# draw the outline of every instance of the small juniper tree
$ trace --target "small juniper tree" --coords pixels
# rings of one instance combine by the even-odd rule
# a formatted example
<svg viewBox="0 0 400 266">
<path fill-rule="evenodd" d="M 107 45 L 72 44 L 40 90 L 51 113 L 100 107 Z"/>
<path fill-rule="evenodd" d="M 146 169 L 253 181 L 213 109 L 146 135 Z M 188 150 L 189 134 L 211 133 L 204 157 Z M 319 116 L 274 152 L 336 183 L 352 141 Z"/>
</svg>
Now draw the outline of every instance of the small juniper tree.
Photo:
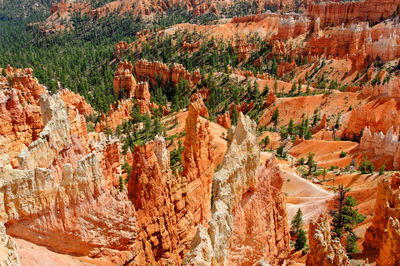
<svg viewBox="0 0 400 266">
<path fill-rule="evenodd" d="M 367 155 L 365 155 L 365 156 L 359 167 L 359 171 L 363 174 L 371 173 L 375 170 L 375 166 L 372 163 L 368 161 Z"/>
<path fill-rule="evenodd" d="M 261 141 L 261 143 L 264 148 L 268 146 L 270 143 L 270 139 L 268 135 Z"/>
</svg>

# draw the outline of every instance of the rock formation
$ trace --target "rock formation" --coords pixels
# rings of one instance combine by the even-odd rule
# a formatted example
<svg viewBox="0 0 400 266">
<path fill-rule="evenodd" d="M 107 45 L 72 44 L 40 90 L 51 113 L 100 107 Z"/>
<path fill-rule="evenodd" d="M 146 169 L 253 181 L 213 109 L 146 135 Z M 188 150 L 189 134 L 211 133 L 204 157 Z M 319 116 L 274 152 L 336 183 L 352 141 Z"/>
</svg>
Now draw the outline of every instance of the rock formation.
<svg viewBox="0 0 400 266">
<path fill-rule="evenodd" d="M 271 263 L 282 262 L 289 250 L 289 233 L 287 221 L 285 198 L 281 190 L 282 179 L 273 158 L 267 161 L 265 166 L 257 169 L 260 154 L 255 136 L 256 124 L 247 117 L 240 113 L 237 127 L 229 133 L 228 138 L 229 142 L 227 151 L 220 170 L 215 175 L 213 182 L 213 192 L 212 215 L 207 227 L 200 225 L 196 235 L 191 244 L 191 250 L 186 258 L 186 262 L 192 265 L 224 265 L 253 264 L 265 259 Z"/>
<path fill-rule="evenodd" d="M 273 91 L 270 91 L 267 96 L 267 98 L 264 104 L 264 107 L 268 107 L 272 105 L 274 102 L 275 104 L 275 102 L 277 98 Z"/>
<path fill-rule="evenodd" d="M 120 193 L 112 186 L 106 186 L 107 180 L 110 176 L 104 176 L 100 162 L 95 152 L 87 154 L 82 147 L 81 141 L 72 134 L 67 108 L 59 95 L 50 96 L 43 94 L 40 99 L 41 110 L 44 127 L 37 140 L 33 142 L 19 155 L 20 169 L 0 168 L 1 191 L 3 200 L 0 205 L 0 212 L 1 222 L 7 223 L 7 229 L 10 234 L 38 244 L 50 247 L 57 252 L 96 257 L 108 257 L 118 264 L 130 260 L 135 254 L 136 226 L 134 214 L 134 208 L 124 193 Z"/>
<path fill-rule="evenodd" d="M 19 258 L 17 252 L 17 246 L 15 242 L 10 237 L 6 235 L 6 227 L 1 222 L 0 225 L 0 264 L 6 266 L 18 266 L 20 265 Z"/>
<path fill-rule="evenodd" d="M 172 174 L 169 162 L 169 154 L 166 148 L 165 140 L 161 137 L 156 137 L 154 141 L 134 148 L 132 172 L 128 185 L 129 197 L 135 206 L 137 223 L 139 228 L 138 239 L 139 252 L 134 261 L 136 264 L 155 263 L 163 264 L 167 263 L 178 264 L 182 261 L 199 224 L 207 224 L 210 214 L 211 183 L 214 172 L 213 168 L 214 150 L 212 144 L 212 139 L 206 123 L 200 119 L 200 115 L 208 113 L 201 98 L 197 95 L 192 98 L 189 108 L 189 113 L 186 124 L 185 148 L 182 161 L 183 169 L 182 173 Z"/>
<path fill-rule="evenodd" d="M 400 27 L 392 22 L 378 24 L 370 28 L 368 22 L 361 22 L 356 24 L 352 24 L 346 27 L 335 27 L 322 31 L 315 32 L 311 37 L 305 48 L 305 52 L 319 56 L 323 55 L 335 58 L 351 58 L 354 69 L 361 69 L 366 66 L 377 58 L 384 62 L 392 60 L 400 56 L 400 46 L 397 41 L 397 37 L 400 32 Z"/>
<path fill-rule="evenodd" d="M 161 83 L 165 85 L 170 80 L 173 84 L 177 84 L 180 80 L 180 79 L 187 80 L 192 87 L 196 85 L 201 79 L 201 76 L 199 70 L 191 73 L 185 69 L 181 64 L 175 64 L 170 68 L 166 65 L 160 62 L 149 62 L 146 60 L 138 60 L 135 64 L 135 73 L 138 80 L 143 81 L 149 81 L 152 86 L 154 86 L 157 84 L 157 80 L 160 79 Z"/>
<path fill-rule="evenodd" d="M 308 237 L 310 250 L 307 256 L 306 265 L 309 266 L 334 266 L 339 265 L 350 266 L 350 262 L 347 256 L 344 248 L 343 248 L 339 239 L 331 239 L 330 225 L 327 216 L 321 215 L 316 222 L 311 222 L 309 226 Z"/>
<path fill-rule="evenodd" d="M 8 67 L 5 71 L 8 77 L 12 77 L 10 85 L 6 77 L 0 77 L 0 132 L 3 151 L 8 153 L 0 154 L 0 156 L 9 156 L 12 167 L 18 167 L 18 162 L 17 157 L 20 151 L 27 147 L 30 143 L 38 138 L 39 133 L 43 127 L 40 109 L 38 101 L 40 96 L 45 90 L 32 75 L 32 69 L 15 69 Z M 6 151 L 4 147 L 8 147 Z"/>
<path fill-rule="evenodd" d="M 139 107 L 141 113 L 143 114 L 147 113 L 150 114 L 150 107 L 154 107 L 152 108 L 158 107 L 154 104 L 152 105 L 150 101 L 150 97 L 151 97 L 149 90 L 149 84 L 146 82 L 139 82 L 139 83 L 135 92 L 136 105 Z"/>
<path fill-rule="evenodd" d="M 308 32 L 310 25 L 310 21 L 307 17 L 303 16 L 296 17 L 292 16 L 288 16 L 290 17 L 284 17 L 280 19 L 278 27 L 278 31 L 276 35 L 273 39 L 282 41 L 286 41 L 290 39 L 293 39 L 299 36 Z"/>
<path fill-rule="evenodd" d="M 116 130 L 117 126 L 122 124 L 124 120 L 129 120 L 130 118 L 130 114 L 134 105 L 133 106 L 133 102 L 129 99 L 122 99 L 118 104 L 118 108 L 115 104 L 110 107 L 110 111 L 108 112 L 107 116 L 103 115 L 101 117 L 101 121 L 96 126 L 95 131 L 97 132 L 101 132 L 107 127 L 109 127 L 113 132 Z"/>
<path fill-rule="evenodd" d="M 362 0 L 364 1 L 336 2 L 311 3 L 308 7 L 307 14 L 315 19 L 319 18 L 322 27 L 333 25 L 340 25 L 343 23 L 348 23 L 360 21 L 364 21 L 377 22 L 392 16 L 398 9 L 400 2 L 397 0 Z"/>
<path fill-rule="evenodd" d="M 372 133 L 387 132 L 392 126 L 395 133 L 399 130 L 400 118 L 397 108 L 397 100 L 388 98 L 390 99 L 380 99 L 374 100 L 358 108 L 352 110 L 347 124 L 342 135 L 350 139 L 360 135 L 360 134 L 367 125 Z"/>
<path fill-rule="evenodd" d="M 120 62 L 114 76 L 114 80 L 113 82 L 116 95 L 119 97 L 125 96 L 129 98 L 130 97 L 134 95 L 135 95 L 135 90 L 137 86 L 136 80 L 133 76 L 133 67 L 132 63 L 125 60 L 125 61 Z"/>
<path fill-rule="evenodd" d="M 396 173 L 392 176 L 384 179 L 378 185 L 376 202 L 372 225 L 367 229 L 365 237 L 364 246 L 367 249 L 372 249 L 379 250 L 377 261 L 377 265 L 396 265 L 400 259 L 400 211 L 400 175 Z"/>
<path fill-rule="evenodd" d="M 230 128 L 231 126 L 231 121 L 229 113 L 225 113 L 223 114 L 218 116 L 217 119 L 217 123 L 226 128 Z"/>
</svg>

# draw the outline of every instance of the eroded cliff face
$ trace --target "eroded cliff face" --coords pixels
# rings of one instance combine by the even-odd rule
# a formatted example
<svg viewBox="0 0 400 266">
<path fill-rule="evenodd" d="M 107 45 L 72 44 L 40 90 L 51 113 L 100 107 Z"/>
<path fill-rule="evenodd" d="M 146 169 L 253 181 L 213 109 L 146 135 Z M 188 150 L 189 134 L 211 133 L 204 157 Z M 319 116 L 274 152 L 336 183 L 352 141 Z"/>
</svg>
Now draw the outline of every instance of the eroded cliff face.
<svg viewBox="0 0 400 266">
<path fill-rule="evenodd" d="M 170 167 L 169 154 L 166 148 L 165 140 L 161 137 L 156 137 L 154 141 L 134 148 L 132 171 L 128 185 L 129 197 L 135 206 L 137 223 L 139 230 L 138 240 L 139 252 L 133 263 L 140 264 L 150 263 L 155 264 L 179 264 L 189 249 L 189 245 L 196 231 L 198 224 L 207 224 L 210 214 L 211 184 L 214 173 L 213 169 L 214 151 L 212 138 L 208 128 L 208 123 L 201 120 L 199 115 L 205 115 L 207 111 L 201 97 L 198 95 L 193 97 L 189 107 L 189 113 L 186 123 L 185 149 L 183 153 L 183 173 L 172 173 Z"/>
<path fill-rule="evenodd" d="M 131 99 L 124 99 L 120 101 L 119 100 L 118 107 L 114 104 L 115 105 L 110 106 L 110 110 L 107 115 L 108 116 L 103 115 L 102 114 L 100 123 L 96 124 L 95 131 L 97 132 L 101 132 L 107 127 L 109 127 L 113 132 L 116 130 L 117 126 L 122 124 L 124 120 L 129 120 L 130 118 L 130 114 L 134 105 Z"/>
<path fill-rule="evenodd" d="M 207 227 L 200 225 L 191 245 L 191 250 L 186 258 L 186 262 L 192 265 L 229 265 L 234 264 L 239 265 L 256 263 L 261 260 L 266 260 L 272 263 L 281 262 L 289 252 L 289 233 L 286 215 L 286 205 L 284 196 L 281 190 L 282 179 L 273 158 L 267 161 L 266 165 L 257 169 L 260 154 L 255 135 L 256 124 L 247 117 L 240 113 L 237 127 L 228 134 L 229 146 L 220 170 L 215 173 L 213 184 L 213 192 L 212 215 Z"/>
<path fill-rule="evenodd" d="M 4 225 L 5 224 L 0 223 L 0 255 L 0 264 L 6 266 L 18 266 L 21 264 L 20 263 L 17 251 L 17 246 L 13 239 L 6 234 L 6 229 Z"/>
<path fill-rule="evenodd" d="M 397 102 L 394 98 L 388 99 L 383 98 L 381 99 L 373 100 L 364 105 L 352 110 L 347 124 L 343 131 L 343 135 L 351 139 L 355 137 L 360 135 L 364 128 L 368 126 L 372 134 L 382 132 L 386 133 L 392 126 L 395 133 L 399 130 L 400 119 L 397 107 Z"/>
<path fill-rule="evenodd" d="M 372 225 L 367 229 L 364 244 L 364 248 L 378 250 L 377 265 L 396 265 L 400 259 L 400 211 L 400 175 L 396 173 L 392 176 L 384 179 L 378 184 L 376 203 Z"/>
<path fill-rule="evenodd" d="M 50 96 L 43 94 L 40 99 L 41 110 L 44 127 L 37 140 L 32 143 L 19 155 L 20 169 L 13 169 L 0 167 L 0 173 L 2 201 L 0 205 L 1 221 L 5 223 L 9 234 L 25 239 L 34 243 L 47 246 L 58 252 L 95 257 L 105 257 L 118 264 L 129 260 L 135 256 L 136 223 L 134 215 L 135 211 L 125 193 L 121 193 L 112 186 L 106 186 L 107 180 L 103 173 L 103 169 L 97 155 L 98 151 L 86 153 L 80 140 L 73 135 L 67 109 L 59 95 Z"/>
<path fill-rule="evenodd" d="M 330 58 L 350 58 L 352 62 L 353 68 L 359 70 L 365 68 L 368 64 L 372 62 L 377 58 L 385 62 L 395 59 L 400 56 L 400 46 L 397 37 L 400 32 L 399 25 L 392 22 L 384 23 L 380 23 L 372 27 L 369 26 L 368 22 L 353 23 L 348 26 L 340 26 L 334 27 L 324 30 L 316 30 L 312 35 L 305 47 L 305 52 L 319 56 L 324 55 Z M 319 24 L 319 19 L 314 23 Z"/>
<path fill-rule="evenodd" d="M 120 62 L 117 69 L 115 73 L 113 82 L 115 91 L 117 97 L 122 96 L 130 97 L 134 95 L 137 84 L 135 79 L 133 76 L 133 67 L 132 63 L 125 60 L 125 61 Z"/>
<path fill-rule="evenodd" d="M 332 266 L 339 265 L 350 266 L 350 262 L 347 256 L 344 248 L 343 248 L 339 239 L 331 239 L 330 224 L 327 216 L 321 215 L 317 221 L 310 222 L 308 234 L 308 238 L 310 250 L 307 256 L 306 265 L 309 266 Z"/>
<path fill-rule="evenodd" d="M 380 167 L 384 163 L 386 169 L 400 169 L 400 146 L 398 140 L 398 133 L 394 131 L 392 126 L 384 135 L 382 132 L 372 134 L 369 128 L 367 126 L 363 132 L 359 147 L 360 151 L 365 152 L 373 155 L 368 157 L 373 160 L 375 158 L 380 158 L 381 164 L 376 166 Z"/>
<path fill-rule="evenodd" d="M 377 22 L 392 16 L 398 9 L 400 2 L 397 0 L 363 0 L 365 1 L 349 2 L 331 2 L 333 1 L 318 3 L 311 3 L 308 7 L 307 14 L 315 19 L 320 18 L 321 20 L 321 26 L 340 25 L 343 23 L 347 24 L 348 23 L 360 21 L 366 21 Z"/>
<path fill-rule="evenodd" d="M 170 68 L 166 65 L 160 62 L 149 62 L 143 59 L 139 60 L 135 63 L 135 74 L 139 81 L 149 81 L 154 87 L 157 83 L 157 81 L 159 78 L 162 84 L 166 84 L 170 80 L 173 84 L 177 84 L 180 80 L 180 79 L 187 80 L 191 86 L 195 86 L 201 79 L 201 76 L 199 70 L 197 70 L 191 73 L 187 70 L 180 64 L 175 64 Z"/>
<path fill-rule="evenodd" d="M 38 100 L 41 94 L 46 92 L 44 87 L 39 84 L 36 78 L 32 77 L 32 69 L 15 69 L 8 67 L 4 71 L 8 77 L 0 76 L 0 137 L 0 141 L 2 148 L 0 153 L 0 157 L 9 157 L 4 165 L 15 168 L 19 166 L 17 157 L 21 150 L 27 147 L 30 143 L 38 138 L 39 133 L 43 127 L 41 113 Z"/>
</svg>

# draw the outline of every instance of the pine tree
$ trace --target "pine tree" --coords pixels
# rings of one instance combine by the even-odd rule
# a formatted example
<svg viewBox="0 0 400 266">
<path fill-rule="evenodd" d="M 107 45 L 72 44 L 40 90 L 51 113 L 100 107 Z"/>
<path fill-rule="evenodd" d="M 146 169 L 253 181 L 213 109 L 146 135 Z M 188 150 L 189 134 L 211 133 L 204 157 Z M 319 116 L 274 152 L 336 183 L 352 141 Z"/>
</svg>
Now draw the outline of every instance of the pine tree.
<svg viewBox="0 0 400 266">
<path fill-rule="evenodd" d="M 273 113 L 272 115 L 272 119 L 271 120 L 274 124 L 275 128 L 278 124 L 279 120 L 279 112 L 278 108 L 276 108 Z"/>
<path fill-rule="evenodd" d="M 290 118 L 290 122 L 289 122 L 287 130 L 289 135 L 293 135 L 294 133 L 295 128 L 294 127 L 294 122 L 292 118 Z"/>
<path fill-rule="evenodd" d="M 306 244 L 307 240 L 306 234 L 304 230 L 302 229 L 300 229 L 297 235 L 296 241 L 295 244 L 295 248 L 296 250 L 300 250 L 304 248 Z"/>
<path fill-rule="evenodd" d="M 270 137 L 267 135 L 261 142 L 261 144 L 264 146 L 262 147 L 267 147 L 270 143 Z"/>
<path fill-rule="evenodd" d="M 375 167 L 372 163 L 368 161 L 367 155 L 365 155 L 365 156 L 359 167 L 359 172 L 360 170 L 362 174 L 372 173 L 375 169 Z"/>
<path fill-rule="evenodd" d="M 341 237 L 344 231 L 351 233 L 354 226 L 364 221 L 365 220 L 365 216 L 358 213 L 358 209 L 355 208 L 357 201 L 351 196 L 346 196 L 350 189 L 346 189 L 340 184 L 337 192 L 337 196 L 335 199 L 335 205 L 334 209 L 329 211 L 330 215 L 333 217 L 332 222 L 333 229 L 332 234 L 336 237 Z"/>
<path fill-rule="evenodd" d="M 314 168 L 316 168 L 316 164 L 314 160 L 314 155 L 313 153 L 309 153 L 308 155 L 308 159 L 306 163 L 306 164 L 309 168 L 308 175 L 311 175 L 313 171 Z"/>
<path fill-rule="evenodd" d="M 303 221 L 301 208 L 299 208 L 296 214 L 293 218 L 291 222 L 291 234 L 293 235 L 297 235 L 299 231 L 302 227 L 303 225 Z"/>
<path fill-rule="evenodd" d="M 231 124 L 236 126 L 237 124 L 238 116 L 239 116 L 238 112 L 236 108 L 234 108 L 232 112 L 231 119 Z"/>
</svg>

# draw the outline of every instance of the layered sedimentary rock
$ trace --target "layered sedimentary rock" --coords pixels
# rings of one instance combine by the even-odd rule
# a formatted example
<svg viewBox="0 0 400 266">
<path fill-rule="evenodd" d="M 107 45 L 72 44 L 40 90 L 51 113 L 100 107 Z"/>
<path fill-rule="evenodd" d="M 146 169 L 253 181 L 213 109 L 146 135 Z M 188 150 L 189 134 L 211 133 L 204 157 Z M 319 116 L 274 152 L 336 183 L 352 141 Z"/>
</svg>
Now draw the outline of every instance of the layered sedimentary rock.
<svg viewBox="0 0 400 266">
<path fill-rule="evenodd" d="M 311 22 L 307 17 L 303 16 L 291 16 L 287 17 L 284 17 L 279 21 L 278 30 L 277 34 L 273 37 L 273 39 L 282 41 L 286 41 L 290 39 L 293 39 L 299 36 L 308 32 Z"/>
<path fill-rule="evenodd" d="M 148 113 L 150 114 L 150 107 L 156 108 L 155 107 L 157 106 L 155 104 L 151 104 L 150 100 L 151 96 L 149 90 L 149 84 L 146 82 L 139 82 L 135 92 L 136 105 L 139 107 L 141 113 L 143 114 Z"/>
<path fill-rule="evenodd" d="M 179 264 L 184 257 L 199 224 L 206 224 L 209 220 L 211 192 L 211 183 L 213 176 L 213 168 L 214 150 L 211 136 L 208 128 L 208 124 L 200 119 L 200 115 L 204 115 L 208 112 L 200 96 L 194 96 L 189 107 L 189 113 L 186 123 L 185 149 L 182 156 L 183 172 L 173 174 L 170 168 L 169 156 L 165 141 L 162 137 L 156 137 L 154 141 L 134 148 L 132 172 L 128 185 L 129 197 L 135 206 L 137 223 L 139 230 L 138 240 L 139 252 L 133 263 L 142 265 L 146 263 L 155 264 Z"/>
<path fill-rule="evenodd" d="M 9 156 L 12 167 L 18 167 L 18 162 L 17 157 L 20 151 L 27 147 L 30 143 L 38 138 L 39 133 L 43 127 L 40 109 L 38 101 L 41 94 L 46 92 L 43 86 L 38 83 L 37 79 L 33 77 L 31 69 L 15 69 L 8 67 L 4 71 L 8 77 L 12 77 L 10 85 L 6 77 L 0 76 L 0 135 L 2 139 L 1 143 L 3 148 L 0 156 Z"/>
<path fill-rule="evenodd" d="M 113 132 L 116 130 L 117 126 L 122 124 L 124 120 L 128 120 L 132 117 L 130 117 L 131 110 L 132 112 L 133 102 L 129 99 L 124 99 L 119 102 L 118 107 L 115 104 L 110 107 L 110 111 L 108 112 L 107 116 L 103 115 L 101 117 L 101 122 L 96 125 L 95 130 L 97 132 L 101 132 L 107 127 L 109 127 Z"/>
<path fill-rule="evenodd" d="M 93 108 L 87 103 L 83 97 L 68 90 L 64 89 L 58 93 L 63 101 L 68 112 L 68 117 L 71 128 L 71 134 L 74 138 L 77 137 L 80 141 L 85 151 L 88 152 L 89 150 L 87 143 L 88 141 L 88 135 L 87 130 L 86 121 L 85 117 L 90 115 L 94 113 Z"/>
<path fill-rule="evenodd" d="M 101 167 L 103 174 L 105 178 L 104 188 L 109 190 L 113 188 L 119 186 L 119 177 L 121 174 L 122 157 L 120 156 L 121 146 L 118 138 L 107 138 L 98 143 L 96 143 L 96 147 L 91 150 L 95 152 Z"/>
<path fill-rule="evenodd" d="M 200 226 L 191 245 L 191 250 L 186 258 L 186 262 L 192 265 L 228 265 L 253 264 L 263 260 L 273 263 L 281 263 L 289 251 L 289 233 L 287 221 L 285 198 L 281 190 L 282 180 L 279 171 L 273 158 L 267 161 L 265 165 L 257 169 L 260 154 L 255 136 L 256 124 L 247 117 L 240 113 L 237 127 L 228 134 L 229 146 L 220 170 L 215 175 L 213 182 L 213 192 L 212 215 L 208 227 Z"/>
<path fill-rule="evenodd" d="M 347 256 L 344 248 L 343 248 L 339 239 L 331 239 L 330 225 L 328 219 L 325 215 L 321 215 L 317 221 L 312 221 L 309 226 L 308 237 L 310 250 L 307 256 L 306 265 L 309 266 L 334 266 L 339 265 L 350 266 L 350 262 Z"/>
<path fill-rule="evenodd" d="M 229 113 L 225 113 L 223 114 L 218 116 L 217 119 L 217 123 L 226 128 L 230 128 L 231 126 L 231 121 Z"/>
<path fill-rule="evenodd" d="M 18 255 L 17 250 L 17 246 L 13 239 L 6 235 L 6 228 L 3 223 L 0 223 L 0 264 L 6 266 L 19 266 L 20 264 Z"/>
<path fill-rule="evenodd" d="M 123 96 L 130 97 L 134 95 L 135 95 L 135 90 L 137 86 L 136 80 L 133 76 L 133 67 L 132 63 L 125 60 L 125 61 L 120 62 L 114 76 L 114 81 L 113 81 L 115 92 L 118 97 Z"/>
<path fill-rule="evenodd" d="M 360 150 L 366 152 L 373 153 L 372 159 L 380 157 L 388 158 L 385 164 L 386 169 L 400 169 L 400 150 L 398 138 L 398 133 L 394 132 L 393 127 L 392 127 L 384 134 L 381 132 L 372 134 L 369 128 L 367 126 L 363 132 L 362 137 L 360 141 Z"/>
<path fill-rule="evenodd" d="M 384 179 L 378 185 L 376 202 L 372 225 L 367 229 L 365 237 L 364 246 L 365 248 L 379 250 L 377 261 L 377 265 L 397 265 L 400 259 L 400 178 L 400 174 L 396 174 Z"/>
<path fill-rule="evenodd" d="M 112 186 L 106 186 L 107 180 L 110 176 L 104 176 L 102 166 L 95 151 L 89 154 L 84 151 L 81 141 L 72 134 L 67 108 L 59 95 L 50 96 L 43 94 L 40 99 L 41 110 L 44 127 L 37 140 L 31 143 L 19 156 L 20 169 L 13 169 L 0 167 L 0 173 L 2 200 L 0 206 L 0 212 L 1 222 L 6 223 L 8 232 L 13 235 L 41 245 L 45 245 L 58 252 L 78 255 L 109 258 L 118 264 L 125 262 L 133 258 L 136 253 L 136 227 L 134 213 L 134 207 L 128 199 L 125 193 L 121 193 Z"/>
<path fill-rule="evenodd" d="M 201 76 L 199 70 L 191 73 L 185 69 L 182 65 L 178 64 L 174 64 L 170 68 L 166 65 L 160 62 L 149 62 L 146 60 L 140 60 L 135 63 L 135 73 L 138 80 L 143 81 L 149 81 L 153 86 L 157 84 L 158 80 L 163 84 L 167 84 L 170 80 L 173 84 L 177 84 L 180 80 L 187 80 L 191 86 L 195 86 L 201 79 Z"/>
<path fill-rule="evenodd" d="M 338 2 L 324 2 L 315 4 L 311 3 L 308 7 L 307 14 L 315 19 L 320 18 L 320 22 L 322 27 L 333 25 L 340 25 L 343 23 L 347 23 L 361 21 L 366 21 L 377 22 L 392 16 L 397 11 L 400 4 L 400 1 L 396 0 L 362 0 L 364 1 Z"/>
<path fill-rule="evenodd" d="M 384 83 L 378 84 L 374 86 L 372 85 L 363 86 L 361 91 L 363 95 L 377 97 L 383 96 L 396 98 L 400 98 L 400 81 L 399 77 L 394 76 L 396 77 L 391 77 L 389 81 Z M 385 76 L 387 76 L 387 73 L 385 73 Z"/>
<path fill-rule="evenodd" d="M 81 114 L 87 116 L 91 115 L 94 111 L 90 104 L 88 104 L 84 98 L 78 94 L 66 89 L 62 89 L 64 90 L 59 91 L 59 93 L 67 108 L 71 110 L 73 109 L 77 110 Z"/>
<path fill-rule="evenodd" d="M 384 99 L 380 99 L 374 100 L 358 108 L 352 110 L 348 122 L 345 127 L 342 135 L 350 139 L 360 135 L 367 125 L 372 133 L 387 132 L 392 126 L 395 133 L 399 130 L 400 118 L 399 113 L 397 109 L 397 102 L 394 98 Z"/>
<path fill-rule="evenodd" d="M 352 24 L 348 26 L 337 27 L 331 28 L 325 31 L 319 31 L 314 33 L 305 47 L 305 51 L 310 54 L 319 56 L 324 55 L 328 57 L 339 58 L 351 58 L 354 69 L 361 69 L 377 59 L 386 62 L 394 59 L 400 56 L 400 44 L 397 39 L 400 32 L 399 25 L 392 22 L 378 24 L 370 28 L 368 22 L 361 22 L 356 24 Z"/>
</svg>

